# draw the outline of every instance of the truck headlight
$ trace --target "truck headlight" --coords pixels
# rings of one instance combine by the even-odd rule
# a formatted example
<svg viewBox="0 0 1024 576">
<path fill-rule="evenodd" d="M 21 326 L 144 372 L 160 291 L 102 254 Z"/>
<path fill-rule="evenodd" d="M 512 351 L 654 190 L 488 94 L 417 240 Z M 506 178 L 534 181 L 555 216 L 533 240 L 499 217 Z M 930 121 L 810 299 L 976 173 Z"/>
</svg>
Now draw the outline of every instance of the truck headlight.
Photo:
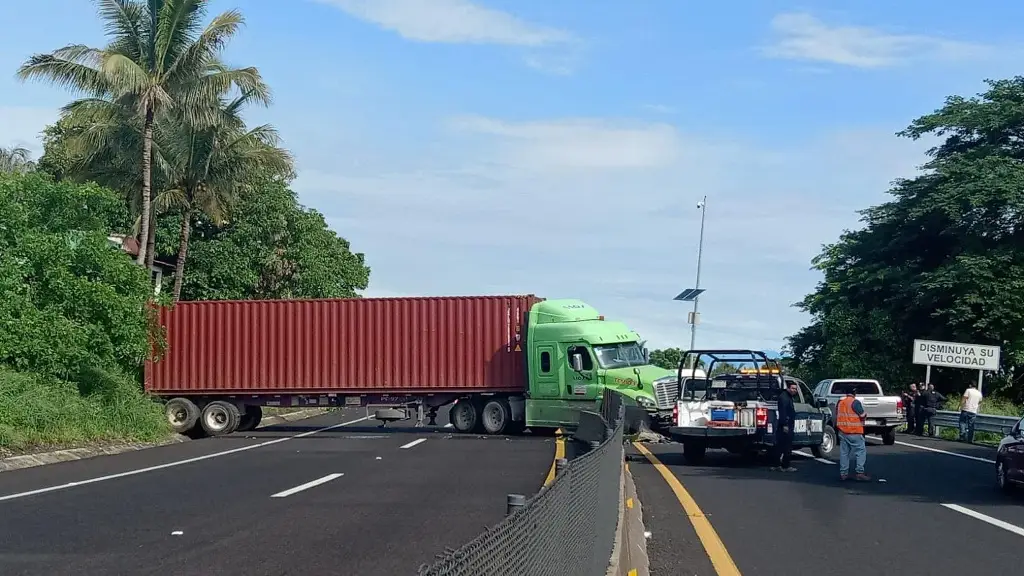
<svg viewBox="0 0 1024 576">
<path fill-rule="evenodd" d="M 636 398 L 637 404 L 641 407 L 648 410 L 652 410 L 657 408 L 656 402 L 652 399 L 645 397 L 641 396 Z"/>
</svg>

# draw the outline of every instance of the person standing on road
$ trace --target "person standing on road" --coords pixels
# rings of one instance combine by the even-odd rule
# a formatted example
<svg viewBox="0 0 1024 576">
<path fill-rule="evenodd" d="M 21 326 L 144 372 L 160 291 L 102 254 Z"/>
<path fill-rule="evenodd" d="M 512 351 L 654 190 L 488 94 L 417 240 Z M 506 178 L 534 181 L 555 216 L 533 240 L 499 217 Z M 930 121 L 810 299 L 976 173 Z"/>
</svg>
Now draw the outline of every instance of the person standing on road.
<svg viewBox="0 0 1024 576">
<path fill-rule="evenodd" d="M 779 457 L 778 466 L 774 466 L 771 470 L 779 470 L 787 472 L 797 471 L 791 464 L 792 454 L 792 448 L 796 418 L 796 413 L 794 399 L 798 394 L 796 382 L 790 382 L 785 390 L 781 392 L 778 401 L 778 416 L 776 424 L 775 446 Z"/>
<path fill-rule="evenodd" d="M 975 428 L 975 423 L 977 416 L 983 397 L 981 391 L 976 388 L 974 384 L 970 384 L 965 391 L 961 399 L 960 405 L 959 432 L 960 441 L 965 441 L 969 443 L 973 443 Z"/>
<path fill-rule="evenodd" d="M 907 433 L 912 434 L 916 432 L 917 424 L 917 396 L 919 396 L 918 388 L 916 383 L 911 383 L 908 392 L 903 392 L 902 397 L 906 412 L 907 424 Z"/>
<path fill-rule="evenodd" d="M 933 419 L 939 409 L 946 400 L 945 396 L 936 391 L 933 384 L 928 384 L 927 389 L 922 395 L 923 399 L 923 407 L 918 426 L 920 431 L 923 433 L 925 424 L 927 425 L 929 437 L 935 437 L 935 429 Z"/>
<path fill-rule="evenodd" d="M 866 412 L 861 402 L 856 397 L 852 387 L 843 399 L 837 403 L 835 420 L 840 440 L 840 480 L 846 481 L 848 477 L 851 455 L 855 460 L 855 478 L 859 481 L 869 481 L 870 477 L 865 473 L 866 453 L 866 447 L 864 433 L 864 422 L 866 418 Z"/>
</svg>

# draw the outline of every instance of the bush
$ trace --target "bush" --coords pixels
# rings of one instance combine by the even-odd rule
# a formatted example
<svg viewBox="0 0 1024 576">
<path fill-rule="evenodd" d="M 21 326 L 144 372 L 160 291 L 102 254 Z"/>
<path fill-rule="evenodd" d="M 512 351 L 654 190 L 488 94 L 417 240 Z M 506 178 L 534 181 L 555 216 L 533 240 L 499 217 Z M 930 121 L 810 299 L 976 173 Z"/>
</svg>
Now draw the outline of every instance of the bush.
<svg viewBox="0 0 1024 576">
<path fill-rule="evenodd" d="M 111 246 L 107 238 L 113 230 L 123 230 L 127 220 L 123 200 L 114 192 L 92 184 L 58 183 L 43 173 L 20 175 L 0 174 L 0 317 L 0 443 L 0 447 L 22 449 L 47 444 L 67 445 L 93 440 L 151 439 L 168 432 L 157 406 L 143 395 L 140 381 L 126 375 L 137 374 L 150 348 L 151 336 L 158 335 L 148 303 L 153 294 L 148 271 L 136 266 L 127 254 Z"/>
<path fill-rule="evenodd" d="M 41 375 L 0 368 L 0 450 L 19 452 L 49 446 L 72 446 L 98 441 L 154 441 L 165 437 L 170 433 L 160 407 L 145 396 L 134 381 L 122 376 L 100 372 L 83 375 L 83 384 L 95 392 L 85 395 L 79 393 L 83 385 L 46 377 Z"/>
</svg>

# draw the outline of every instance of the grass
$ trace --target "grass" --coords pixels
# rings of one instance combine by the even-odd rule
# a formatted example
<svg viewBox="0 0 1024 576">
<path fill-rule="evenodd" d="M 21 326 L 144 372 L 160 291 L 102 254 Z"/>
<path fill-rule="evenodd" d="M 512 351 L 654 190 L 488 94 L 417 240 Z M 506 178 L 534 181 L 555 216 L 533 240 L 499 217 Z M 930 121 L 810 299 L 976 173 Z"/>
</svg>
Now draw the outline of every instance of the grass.
<svg viewBox="0 0 1024 576">
<path fill-rule="evenodd" d="M 0 457 L 49 449 L 108 443 L 159 441 L 171 434 L 160 406 L 146 397 L 135 382 L 123 376 L 94 371 L 82 375 L 77 383 L 47 378 L 33 373 L 17 372 L 0 367 Z"/>
</svg>

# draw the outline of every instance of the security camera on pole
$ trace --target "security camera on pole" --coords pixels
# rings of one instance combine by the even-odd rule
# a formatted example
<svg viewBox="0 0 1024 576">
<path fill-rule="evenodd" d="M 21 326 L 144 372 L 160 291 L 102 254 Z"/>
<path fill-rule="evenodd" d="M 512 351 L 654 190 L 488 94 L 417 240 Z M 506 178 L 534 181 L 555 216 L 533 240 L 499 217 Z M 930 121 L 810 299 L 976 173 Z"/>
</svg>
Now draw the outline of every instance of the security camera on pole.
<svg viewBox="0 0 1024 576">
<path fill-rule="evenodd" d="M 697 207 L 701 212 L 701 220 L 697 259 L 697 263 L 695 284 L 694 288 L 686 289 L 674 298 L 674 300 L 693 302 L 693 310 L 688 315 L 688 322 L 691 327 L 691 331 L 690 350 L 695 349 L 696 329 L 700 319 L 698 310 L 699 302 L 699 296 L 704 290 L 700 288 L 700 279 L 702 255 L 706 209 L 706 195 L 702 200 L 697 203 Z"/>
</svg>

